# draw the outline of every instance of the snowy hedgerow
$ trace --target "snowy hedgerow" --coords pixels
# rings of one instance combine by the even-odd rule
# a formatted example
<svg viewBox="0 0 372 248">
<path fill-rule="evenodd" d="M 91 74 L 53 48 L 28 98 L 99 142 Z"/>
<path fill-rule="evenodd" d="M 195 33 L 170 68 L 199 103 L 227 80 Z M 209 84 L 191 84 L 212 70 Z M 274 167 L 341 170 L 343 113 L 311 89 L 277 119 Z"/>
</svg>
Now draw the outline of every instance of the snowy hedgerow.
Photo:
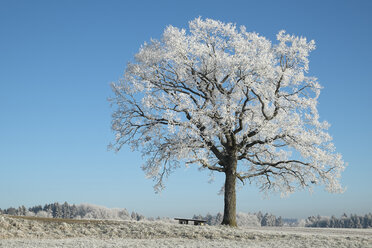
<svg viewBox="0 0 372 248">
<path fill-rule="evenodd" d="M 77 205 L 77 212 L 80 217 L 84 219 L 101 219 L 122 220 L 129 220 L 130 218 L 128 211 L 125 209 L 113 208 L 109 208 L 101 206 L 99 206 L 91 204 L 79 204 L 81 205 Z"/>
</svg>

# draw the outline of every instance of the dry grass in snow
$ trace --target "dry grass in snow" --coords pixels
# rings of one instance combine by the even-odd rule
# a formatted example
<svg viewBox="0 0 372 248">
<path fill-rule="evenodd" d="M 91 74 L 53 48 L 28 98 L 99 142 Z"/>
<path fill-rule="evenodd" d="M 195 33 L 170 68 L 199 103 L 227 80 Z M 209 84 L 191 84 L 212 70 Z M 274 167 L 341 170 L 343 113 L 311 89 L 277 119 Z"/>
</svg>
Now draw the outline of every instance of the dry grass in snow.
<svg viewBox="0 0 372 248">
<path fill-rule="evenodd" d="M 232 228 L 221 226 L 204 226 L 182 225 L 171 223 L 151 222 L 83 220 L 69 220 L 28 217 L 13 217 L 0 215 L 0 247 L 8 248 L 17 247 L 85 247 L 93 248 L 98 247 L 202 247 L 244 247 L 255 248 L 262 247 L 301 248 L 305 247 L 344 248 L 372 248 L 372 229 L 325 229 L 303 228 Z"/>
</svg>

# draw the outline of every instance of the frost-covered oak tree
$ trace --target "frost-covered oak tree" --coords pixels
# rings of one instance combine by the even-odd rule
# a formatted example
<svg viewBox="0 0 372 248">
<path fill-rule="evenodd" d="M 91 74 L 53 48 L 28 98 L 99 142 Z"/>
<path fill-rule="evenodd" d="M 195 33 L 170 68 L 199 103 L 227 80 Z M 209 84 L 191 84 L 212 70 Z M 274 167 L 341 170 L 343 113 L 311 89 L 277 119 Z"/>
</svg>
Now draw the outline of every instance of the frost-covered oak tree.
<svg viewBox="0 0 372 248">
<path fill-rule="evenodd" d="M 243 184 L 247 181 L 256 183 L 262 191 L 279 191 L 283 194 L 291 193 L 297 188 L 311 188 L 313 184 L 324 184 L 329 192 L 342 192 L 338 179 L 344 166 L 341 155 L 335 153 L 330 134 L 325 131 L 329 125 L 325 122 L 320 122 L 316 106 L 321 87 L 316 78 L 307 76 L 309 52 L 315 48 L 314 42 L 279 31 L 275 44 L 256 33 L 247 32 L 244 26 L 237 30 L 235 25 L 214 20 L 197 18 L 189 23 L 189 31 L 171 26 L 166 27 L 161 40 L 153 40 L 143 45 L 135 56 L 135 61 L 128 64 L 123 79 L 111 85 L 115 95 L 111 100 L 115 108 L 113 115 L 112 128 L 116 134 L 116 141 L 113 145 L 117 151 L 125 144 L 129 144 L 135 149 L 139 149 L 148 160 L 142 167 L 147 176 L 156 180 L 155 190 L 163 189 L 163 181 L 171 172 L 182 165 L 192 164 L 216 172 L 225 173 L 224 196 L 224 215 L 222 224 L 236 226 L 236 183 L 239 179 Z"/>
</svg>

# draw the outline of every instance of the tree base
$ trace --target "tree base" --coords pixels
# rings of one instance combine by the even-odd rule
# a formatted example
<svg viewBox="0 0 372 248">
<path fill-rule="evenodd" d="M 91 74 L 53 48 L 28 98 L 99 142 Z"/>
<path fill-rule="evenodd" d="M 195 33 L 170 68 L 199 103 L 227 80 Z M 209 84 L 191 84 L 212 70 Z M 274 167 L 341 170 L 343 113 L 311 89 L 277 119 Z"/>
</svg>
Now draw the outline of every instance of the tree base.
<svg viewBox="0 0 372 248">
<path fill-rule="evenodd" d="M 221 225 L 224 225 L 232 227 L 237 227 L 237 225 L 236 221 L 222 221 Z"/>
</svg>

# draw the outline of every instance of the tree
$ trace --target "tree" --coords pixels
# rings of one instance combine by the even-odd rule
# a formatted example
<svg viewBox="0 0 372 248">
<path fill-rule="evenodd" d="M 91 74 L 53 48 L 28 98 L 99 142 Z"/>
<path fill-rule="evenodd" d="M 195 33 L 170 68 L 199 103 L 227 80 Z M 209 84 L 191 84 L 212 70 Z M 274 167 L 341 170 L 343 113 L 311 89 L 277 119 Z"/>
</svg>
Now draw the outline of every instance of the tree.
<svg viewBox="0 0 372 248">
<path fill-rule="evenodd" d="M 263 218 L 263 215 L 261 211 L 260 211 L 257 213 L 256 214 L 259 221 L 259 223 L 261 223 Z"/>
<path fill-rule="evenodd" d="M 330 221 L 330 227 L 334 228 L 337 227 L 337 220 L 335 216 L 333 215 L 332 214 Z"/>
<path fill-rule="evenodd" d="M 71 211 L 70 209 L 71 213 L 71 218 L 76 218 L 78 215 L 78 209 L 74 203 L 71 207 Z"/>
<path fill-rule="evenodd" d="M 40 205 L 32 207 L 31 207 L 28 209 L 29 211 L 34 213 L 35 214 L 39 213 L 38 212 L 43 210 L 43 207 Z"/>
<path fill-rule="evenodd" d="M 166 27 L 161 40 L 153 40 L 143 45 L 135 56 L 135 61 L 128 64 L 123 78 L 111 86 L 115 95 L 110 100 L 115 109 L 111 125 L 116 137 L 112 147 L 119 151 L 123 145 L 128 144 L 141 151 L 148 159 L 142 168 L 148 176 L 156 181 L 155 190 L 163 190 L 165 178 L 182 164 L 193 164 L 200 167 L 225 174 L 224 195 L 224 215 L 222 224 L 236 226 L 236 180 L 255 182 L 262 191 L 280 191 L 284 195 L 291 193 L 298 187 L 311 189 L 313 184 L 325 184 L 329 192 L 342 192 L 338 179 L 344 166 L 341 155 L 335 153 L 331 136 L 325 131 L 329 126 L 327 122 L 320 122 L 316 106 L 321 87 L 316 78 L 307 76 L 309 52 L 315 48 L 314 41 L 307 42 L 306 38 L 300 38 L 280 31 L 277 36 L 278 44 L 273 44 L 264 37 L 246 31 L 245 26 L 238 29 L 232 24 L 227 24 L 214 20 L 197 18 L 189 23 L 190 32 L 171 26 Z"/>
<path fill-rule="evenodd" d="M 283 226 L 283 221 L 281 216 L 280 216 L 276 219 L 275 226 Z"/>
<path fill-rule="evenodd" d="M 17 209 L 16 209 L 12 207 L 11 207 L 7 209 L 5 213 L 9 215 L 17 215 Z"/>
<path fill-rule="evenodd" d="M 21 216 L 25 216 L 26 214 L 27 209 L 26 209 L 24 205 L 20 206 L 19 206 L 17 210 L 17 215 Z"/>
<path fill-rule="evenodd" d="M 276 217 L 274 215 L 267 213 L 266 213 L 261 221 L 261 225 L 264 226 L 276 226 Z"/>
<path fill-rule="evenodd" d="M 62 213 L 62 218 L 72 218 L 71 216 L 71 212 L 69 204 L 66 202 L 64 202 L 61 207 Z"/>
</svg>

